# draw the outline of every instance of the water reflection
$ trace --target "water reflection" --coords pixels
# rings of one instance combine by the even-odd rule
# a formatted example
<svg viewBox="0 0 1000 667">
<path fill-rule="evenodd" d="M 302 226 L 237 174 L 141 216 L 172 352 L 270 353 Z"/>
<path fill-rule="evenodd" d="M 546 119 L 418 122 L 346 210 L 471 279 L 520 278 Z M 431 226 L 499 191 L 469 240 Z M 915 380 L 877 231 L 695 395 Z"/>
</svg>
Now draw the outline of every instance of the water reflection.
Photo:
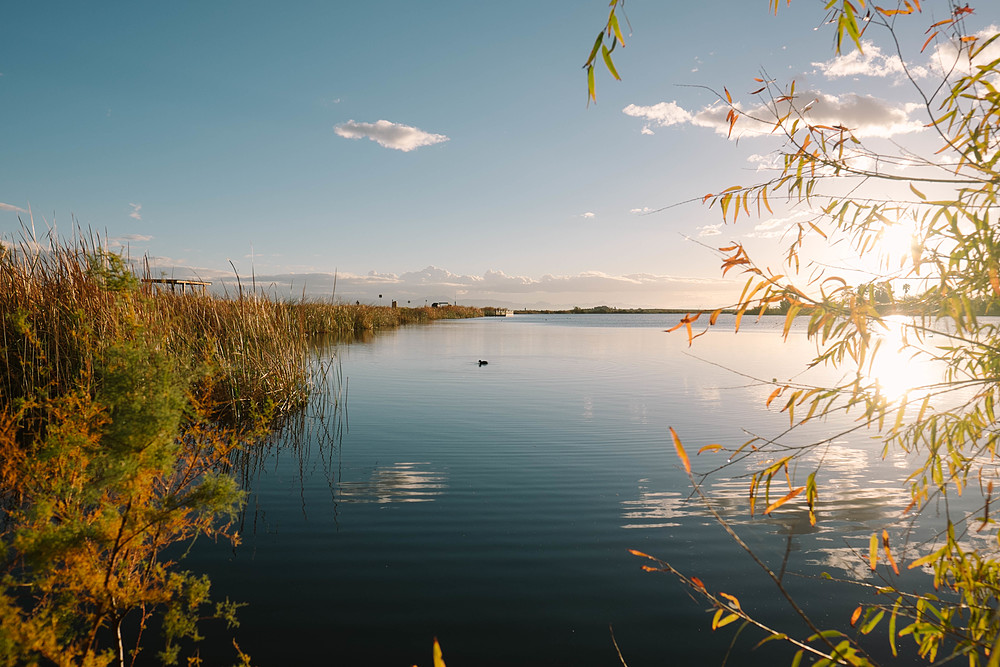
<svg viewBox="0 0 1000 667">
<path fill-rule="evenodd" d="M 680 493 L 667 491 L 657 492 L 649 490 L 650 481 L 642 478 L 639 482 L 639 497 L 635 499 L 622 501 L 622 517 L 625 522 L 621 527 L 626 529 L 674 527 L 681 525 L 676 521 L 672 521 L 690 514 L 690 508 L 683 508 L 684 499 Z"/>
<path fill-rule="evenodd" d="M 806 565 L 837 571 L 843 576 L 858 580 L 870 578 L 872 573 L 864 556 L 870 533 L 892 524 L 900 518 L 900 511 L 910 503 L 910 493 L 893 472 L 901 463 L 900 456 L 879 457 L 864 439 L 856 443 L 838 441 L 817 447 L 802 456 L 799 466 L 802 476 L 816 468 L 819 493 L 816 526 L 810 523 L 804 493 L 768 515 L 761 514 L 766 500 L 758 498 L 756 515 L 750 516 L 749 500 L 750 475 L 770 463 L 764 451 L 723 468 L 722 475 L 705 480 L 703 488 L 714 511 L 739 532 L 767 533 L 787 537 L 787 551 L 803 552 Z M 621 501 L 621 529 L 652 529 L 681 526 L 693 520 L 713 520 L 712 513 L 695 493 L 659 489 L 649 478 L 638 479 L 636 497 Z M 789 490 L 781 475 L 772 481 L 771 500 L 779 498 Z"/>
<path fill-rule="evenodd" d="M 922 398 L 929 393 L 932 387 L 942 379 L 942 368 L 930 362 L 922 353 L 923 349 L 914 328 L 914 321 L 908 317 L 893 315 L 883 319 L 886 329 L 874 331 L 879 340 L 879 348 L 867 368 L 868 378 L 876 383 L 881 393 L 891 401 L 898 401 L 905 397 L 911 399 Z"/>
<path fill-rule="evenodd" d="M 427 502 L 442 494 L 447 487 L 445 473 L 432 470 L 429 462 L 400 462 L 374 468 L 368 479 L 361 481 L 342 481 L 338 484 L 339 500 L 345 503 L 404 503 Z"/>
</svg>

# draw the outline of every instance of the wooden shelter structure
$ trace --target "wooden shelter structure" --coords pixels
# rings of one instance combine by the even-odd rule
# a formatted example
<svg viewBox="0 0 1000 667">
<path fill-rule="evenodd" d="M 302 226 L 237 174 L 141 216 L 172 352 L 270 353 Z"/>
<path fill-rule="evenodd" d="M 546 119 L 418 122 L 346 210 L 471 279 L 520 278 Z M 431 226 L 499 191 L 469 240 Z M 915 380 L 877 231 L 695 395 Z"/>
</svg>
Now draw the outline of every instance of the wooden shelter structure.
<svg viewBox="0 0 1000 667">
<path fill-rule="evenodd" d="M 197 293 L 203 295 L 207 295 L 207 287 L 212 284 L 211 281 L 160 278 L 156 279 L 146 278 L 141 280 L 147 288 L 159 290 L 168 288 L 173 294 L 179 290 L 182 295 L 187 289 L 192 293 Z"/>
</svg>

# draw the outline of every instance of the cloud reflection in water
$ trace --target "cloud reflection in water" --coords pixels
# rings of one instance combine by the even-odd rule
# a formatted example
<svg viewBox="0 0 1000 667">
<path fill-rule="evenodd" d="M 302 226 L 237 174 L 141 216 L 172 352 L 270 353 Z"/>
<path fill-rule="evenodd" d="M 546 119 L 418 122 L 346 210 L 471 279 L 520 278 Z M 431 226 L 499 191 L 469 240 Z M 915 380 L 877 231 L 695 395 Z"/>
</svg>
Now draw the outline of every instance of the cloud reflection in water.
<svg viewBox="0 0 1000 667">
<path fill-rule="evenodd" d="M 374 467 L 368 480 L 360 481 L 341 481 L 339 485 L 339 498 L 340 502 L 369 503 L 399 503 L 428 502 L 440 495 L 447 486 L 445 473 L 426 469 L 430 464 L 426 462 L 399 462 L 384 466 Z"/>
</svg>

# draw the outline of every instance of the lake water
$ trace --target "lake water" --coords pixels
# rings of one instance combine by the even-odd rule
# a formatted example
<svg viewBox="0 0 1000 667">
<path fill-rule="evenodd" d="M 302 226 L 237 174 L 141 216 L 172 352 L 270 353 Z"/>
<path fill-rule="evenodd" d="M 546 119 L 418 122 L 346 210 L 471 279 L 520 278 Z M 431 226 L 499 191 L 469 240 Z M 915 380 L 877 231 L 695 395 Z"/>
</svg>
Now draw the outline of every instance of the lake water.
<svg viewBox="0 0 1000 667">
<path fill-rule="evenodd" d="M 696 471 L 708 472 L 726 461 L 723 453 L 694 454 L 711 442 L 736 447 L 754 434 L 780 434 L 788 418 L 763 406 L 771 390 L 746 376 L 787 378 L 801 370 L 811 348 L 800 331 L 781 342 L 779 319 L 746 324 L 736 336 L 724 322 L 689 348 L 685 332 L 664 333 L 678 316 L 537 315 L 440 322 L 382 333 L 367 342 L 336 347 L 347 407 L 340 419 L 305 417 L 305 429 L 264 450 L 248 474 L 249 499 L 239 548 L 200 542 L 184 565 L 211 574 L 214 595 L 246 602 L 235 638 L 257 665 L 431 665 L 431 638 L 439 637 L 449 667 L 501 665 L 620 665 L 611 631 L 628 666 L 721 664 L 738 625 L 712 632 L 705 602 L 694 600 L 672 575 L 644 572 L 629 548 L 655 555 L 716 591 L 729 592 L 771 625 L 807 635 L 774 586 L 697 501 L 671 444 L 669 426 L 681 435 Z M 763 461 L 750 456 L 708 483 L 718 508 L 773 570 L 872 579 L 864 564 L 869 534 L 888 525 L 908 500 L 899 479 L 906 465 L 897 455 L 883 459 L 881 445 L 864 432 L 836 436 L 823 450 L 820 526 L 811 527 L 801 504 L 791 503 L 769 517 L 750 517 L 746 499 L 750 479 L 739 476 Z M 785 583 L 821 625 L 844 627 L 860 595 L 853 588 L 788 574 Z M 770 665 L 791 655 L 776 642 L 751 650 L 763 635 L 749 628 L 737 638 L 730 665 Z M 799 439 L 831 437 L 852 422 L 818 424 Z M 223 648 L 207 642 L 202 654 L 214 665 Z M 884 635 L 874 649 L 887 653 Z"/>
</svg>

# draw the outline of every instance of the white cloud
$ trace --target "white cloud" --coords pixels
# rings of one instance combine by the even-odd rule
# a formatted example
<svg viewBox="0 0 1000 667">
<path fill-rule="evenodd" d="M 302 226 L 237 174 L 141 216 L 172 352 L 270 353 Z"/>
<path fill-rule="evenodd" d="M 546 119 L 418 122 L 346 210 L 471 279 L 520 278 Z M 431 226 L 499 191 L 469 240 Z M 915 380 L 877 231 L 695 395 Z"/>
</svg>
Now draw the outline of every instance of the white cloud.
<svg viewBox="0 0 1000 667">
<path fill-rule="evenodd" d="M 643 207 L 641 208 L 636 208 L 630 209 L 630 214 L 640 215 L 644 215 L 655 211 L 649 207 Z"/>
<path fill-rule="evenodd" d="M 901 80 L 905 75 L 903 64 L 898 55 L 882 53 L 881 49 L 870 41 L 862 40 L 863 53 L 855 50 L 844 53 L 828 61 L 811 63 L 828 78 L 855 77 L 866 76 Z M 911 76 L 916 79 L 924 79 L 950 72 L 954 69 L 960 72 L 973 73 L 977 65 L 984 65 L 1000 57 L 1000 42 L 994 42 L 977 54 L 975 61 L 970 64 L 967 49 L 970 43 L 961 43 L 943 35 L 934 43 L 927 57 L 927 64 L 923 65 L 908 61 L 907 67 Z M 981 43 L 993 36 L 1000 30 L 994 23 L 971 35 Z"/>
<path fill-rule="evenodd" d="M 592 212 L 588 211 L 580 215 L 580 217 L 587 219 L 591 219 L 597 216 L 596 215 L 596 214 Z"/>
<path fill-rule="evenodd" d="M 940 71 L 950 71 L 954 67 L 960 71 L 969 74 L 977 71 L 976 66 L 986 65 L 1000 57 L 1000 40 L 994 42 L 979 52 L 973 62 L 969 63 L 968 52 L 963 49 L 969 48 L 970 43 L 962 44 L 963 50 L 960 54 L 958 50 L 959 44 L 953 40 L 943 40 L 935 44 L 929 59 Z M 979 45 L 1000 31 L 996 24 L 992 24 L 969 37 L 975 37 L 978 41 L 971 43 L 973 48 L 979 48 Z"/>
<path fill-rule="evenodd" d="M 417 128 L 384 120 L 379 120 L 374 123 L 367 123 L 350 120 L 334 127 L 334 131 L 339 136 L 350 139 L 369 138 L 384 147 L 407 152 L 425 146 L 441 143 L 450 140 L 446 135 L 432 134 Z"/>
<path fill-rule="evenodd" d="M 129 205 L 132 209 L 128 217 L 138 221 L 142 220 L 141 214 L 140 212 L 142 208 L 142 204 L 129 203 Z"/>
<path fill-rule="evenodd" d="M 777 113 L 783 116 L 790 111 L 793 101 L 807 122 L 815 125 L 846 126 L 859 138 L 878 137 L 887 138 L 899 135 L 923 131 L 925 124 L 912 118 L 913 106 L 895 104 L 873 96 L 851 93 L 839 96 L 830 95 L 815 91 L 805 91 L 796 96 L 795 100 L 776 103 Z M 741 115 L 733 131 L 733 136 L 757 136 L 771 134 L 774 127 L 773 118 L 774 109 L 761 105 L 747 109 L 739 108 Z M 730 126 L 727 118 L 728 108 L 721 105 L 713 105 L 695 114 L 692 123 L 698 126 L 714 129 L 720 135 L 729 136 Z"/>
<path fill-rule="evenodd" d="M 867 76 L 884 78 L 889 77 L 900 78 L 905 76 L 903 64 L 898 55 L 891 54 L 887 55 L 882 53 L 878 46 L 868 41 L 862 41 L 863 51 L 851 50 L 841 54 L 826 62 L 815 62 L 811 64 L 828 78 Z M 915 65 L 909 65 L 909 72 L 915 78 L 926 78 L 930 73 L 926 67 Z"/>
<path fill-rule="evenodd" d="M 149 235 L 139 234 L 128 234 L 117 237 L 120 241 L 134 242 L 144 242 L 152 240 L 154 237 Z"/>
<path fill-rule="evenodd" d="M 752 154 L 747 158 L 747 162 L 755 167 L 758 172 L 768 170 L 781 169 L 783 166 L 783 156 L 779 153 L 775 152 L 768 154 Z"/>
<path fill-rule="evenodd" d="M 627 115 L 644 119 L 649 122 L 642 128 L 642 134 L 653 134 L 651 127 L 665 127 L 681 123 L 685 123 L 691 121 L 691 114 L 673 102 L 663 102 L 650 106 L 642 106 L 631 104 L 625 107 L 622 111 Z"/>
<path fill-rule="evenodd" d="M 726 223 L 718 223 L 713 225 L 708 225 L 697 227 L 699 231 L 698 237 L 704 237 L 721 235 L 721 227 Z"/>
<path fill-rule="evenodd" d="M 25 209 L 13 205 L 0 202 L 0 211 L 22 212 L 26 212 Z"/>
<path fill-rule="evenodd" d="M 879 137 L 886 138 L 898 135 L 924 131 L 924 123 L 911 117 L 917 105 L 909 104 L 896 104 L 873 96 L 854 93 L 837 96 L 814 91 L 806 91 L 798 94 L 795 100 L 774 103 L 773 108 L 763 105 L 746 108 L 736 104 L 740 116 L 732 132 L 734 138 L 739 137 L 769 135 L 773 132 L 775 113 L 782 117 L 790 111 L 793 103 L 798 111 L 810 124 L 847 127 L 859 138 Z M 709 128 L 724 136 L 730 136 L 729 107 L 721 104 L 714 104 L 692 114 L 671 102 L 645 107 L 630 105 L 622 111 L 628 115 L 643 118 L 650 122 L 643 127 L 642 134 L 652 134 L 651 126 L 666 126 L 683 123 Z"/>
</svg>

